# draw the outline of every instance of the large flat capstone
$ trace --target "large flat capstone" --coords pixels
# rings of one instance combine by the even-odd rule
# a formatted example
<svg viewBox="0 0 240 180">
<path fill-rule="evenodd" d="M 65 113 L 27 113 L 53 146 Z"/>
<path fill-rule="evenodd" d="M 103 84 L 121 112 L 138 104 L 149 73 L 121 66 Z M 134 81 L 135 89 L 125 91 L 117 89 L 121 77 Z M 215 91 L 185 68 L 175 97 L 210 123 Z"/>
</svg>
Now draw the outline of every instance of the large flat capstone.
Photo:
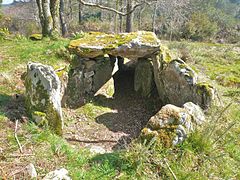
<svg viewBox="0 0 240 180">
<path fill-rule="evenodd" d="M 94 58 L 98 56 L 103 56 L 104 54 L 108 54 L 114 56 L 119 56 L 134 59 L 147 56 L 159 51 L 160 45 L 160 41 L 154 33 L 150 32 L 142 31 L 129 33 L 113 34 L 108 34 L 97 32 L 84 33 L 83 37 L 79 39 L 71 41 L 69 45 L 69 50 L 74 53 L 81 57 Z"/>
</svg>

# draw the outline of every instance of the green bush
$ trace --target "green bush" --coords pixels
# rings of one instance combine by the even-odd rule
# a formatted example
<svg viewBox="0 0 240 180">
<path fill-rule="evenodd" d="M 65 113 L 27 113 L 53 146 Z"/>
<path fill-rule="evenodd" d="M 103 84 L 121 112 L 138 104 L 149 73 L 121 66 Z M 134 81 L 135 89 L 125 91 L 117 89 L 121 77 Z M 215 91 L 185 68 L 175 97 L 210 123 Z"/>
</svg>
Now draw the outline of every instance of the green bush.
<svg viewBox="0 0 240 180">
<path fill-rule="evenodd" d="M 215 36 L 218 31 L 218 28 L 217 23 L 211 21 L 208 16 L 200 12 L 196 12 L 198 13 L 193 13 L 189 20 L 185 25 L 185 30 L 184 36 L 189 39 L 195 40 L 196 41 L 201 40 L 199 41 L 206 40 L 207 40 Z"/>
</svg>

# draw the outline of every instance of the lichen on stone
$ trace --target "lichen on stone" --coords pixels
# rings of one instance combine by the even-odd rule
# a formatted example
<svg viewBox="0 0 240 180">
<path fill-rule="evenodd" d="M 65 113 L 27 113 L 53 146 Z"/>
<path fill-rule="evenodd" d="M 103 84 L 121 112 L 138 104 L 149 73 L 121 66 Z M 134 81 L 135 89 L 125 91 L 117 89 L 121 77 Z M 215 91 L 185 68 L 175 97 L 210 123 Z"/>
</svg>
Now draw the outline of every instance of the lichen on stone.
<svg viewBox="0 0 240 180">
<path fill-rule="evenodd" d="M 152 116 L 147 124 L 147 125 L 141 132 L 141 136 L 140 134 L 141 139 L 147 139 L 148 142 L 152 139 L 150 138 L 156 138 L 156 142 L 159 143 L 163 144 L 164 146 L 168 147 L 182 143 L 187 137 L 188 134 L 192 131 L 193 131 L 193 127 L 196 123 L 192 121 L 192 116 L 198 116 L 197 118 L 199 119 L 198 112 L 194 114 L 194 112 L 190 115 L 186 109 L 182 108 L 169 104 L 164 106 L 163 106 L 161 110 L 153 116 Z M 196 108 L 194 105 L 190 104 L 192 108 L 193 107 Z M 189 108 L 189 104 L 187 104 L 188 106 Z"/>
<path fill-rule="evenodd" d="M 29 36 L 29 39 L 37 41 L 42 39 L 42 34 L 33 34 Z"/>
<path fill-rule="evenodd" d="M 34 120 L 37 124 L 37 125 L 41 126 L 45 126 L 46 125 L 47 127 L 48 124 L 47 117 L 46 113 L 38 111 L 34 111 L 32 114 L 33 121 Z"/>
<path fill-rule="evenodd" d="M 62 135 L 63 123 L 61 105 L 61 83 L 58 77 L 55 73 L 52 67 L 50 66 L 43 65 L 39 63 L 29 63 L 27 66 L 27 71 L 25 79 L 26 97 L 26 106 L 28 114 L 32 117 L 35 116 L 44 115 L 38 112 L 46 113 L 46 118 L 51 129 L 58 135 Z"/>
<path fill-rule="evenodd" d="M 85 33 L 83 37 L 79 39 L 71 41 L 69 45 L 69 50 L 74 53 L 81 57 L 85 57 L 94 58 L 98 56 L 102 56 L 105 54 L 110 54 L 114 56 L 130 57 L 133 58 L 144 57 L 144 56 L 155 52 L 159 50 L 160 45 L 160 41 L 159 41 L 154 33 L 150 32 L 142 31 L 137 32 L 126 33 L 116 34 L 108 34 L 97 32 L 93 32 Z"/>
<path fill-rule="evenodd" d="M 204 93 L 205 93 L 210 96 L 212 96 L 213 88 L 213 86 L 206 82 L 198 82 L 196 85 L 197 89 L 197 93 L 200 95 Z"/>
</svg>

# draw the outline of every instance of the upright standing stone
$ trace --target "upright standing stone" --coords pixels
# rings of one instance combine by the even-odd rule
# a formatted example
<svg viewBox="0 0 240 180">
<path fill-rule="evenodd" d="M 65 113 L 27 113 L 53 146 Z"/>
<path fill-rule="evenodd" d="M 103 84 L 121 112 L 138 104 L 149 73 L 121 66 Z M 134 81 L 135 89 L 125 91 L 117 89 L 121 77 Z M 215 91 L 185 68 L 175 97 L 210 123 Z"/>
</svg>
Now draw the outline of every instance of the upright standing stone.
<svg viewBox="0 0 240 180">
<path fill-rule="evenodd" d="M 29 114 L 34 117 L 38 114 L 42 115 L 44 114 L 45 119 L 52 130 L 58 135 L 62 135 L 63 126 L 63 122 L 61 104 L 61 83 L 58 77 L 51 66 L 43 65 L 39 63 L 29 63 L 27 66 L 27 72 L 25 77 L 26 99 L 26 106 Z"/>
<path fill-rule="evenodd" d="M 154 72 L 155 81 L 158 91 L 160 98 L 164 104 L 170 103 L 177 106 L 181 106 L 187 102 L 192 102 L 200 106 L 205 109 L 209 107 L 214 97 L 214 90 L 212 86 L 205 83 L 199 82 L 198 77 L 194 70 L 182 60 L 178 59 L 167 61 L 163 58 L 160 51 L 160 55 L 153 58 Z"/>
<path fill-rule="evenodd" d="M 137 63 L 134 76 L 134 90 L 139 93 L 144 97 L 149 97 L 151 94 L 152 90 L 153 90 L 155 85 L 154 81 L 153 72 L 153 66 L 150 58 L 146 59 L 142 58 L 140 58 Z"/>
</svg>

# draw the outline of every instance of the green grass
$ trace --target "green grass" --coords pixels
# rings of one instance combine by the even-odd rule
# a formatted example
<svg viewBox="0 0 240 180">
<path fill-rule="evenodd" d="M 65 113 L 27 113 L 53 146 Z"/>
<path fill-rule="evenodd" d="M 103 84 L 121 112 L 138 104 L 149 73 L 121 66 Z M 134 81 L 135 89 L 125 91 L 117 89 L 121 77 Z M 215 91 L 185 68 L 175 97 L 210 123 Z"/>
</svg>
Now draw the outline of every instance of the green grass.
<svg viewBox="0 0 240 180">
<path fill-rule="evenodd" d="M 207 44 L 203 43 L 175 42 L 165 42 L 176 56 L 181 55 L 179 49 L 184 48 L 188 51 L 192 59 L 189 63 L 200 72 L 207 75 L 210 79 L 214 80 L 213 84 L 217 87 L 219 94 L 224 106 L 214 106 L 207 114 L 208 123 L 198 129 L 182 144 L 176 147 L 167 149 L 152 142 L 148 144 L 139 143 L 136 139 L 127 149 L 99 155 L 94 155 L 90 153 L 88 149 L 83 148 L 76 144 L 72 145 L 64 139 L 53 134 L 47 129 L 42 129 L 31 123 L 21 124 L 18 130 L 18 137 L 25 150 L 35 155 L 17 159 L 22 163 L 26 163 L 33 162 L 40 178 L 51 170 L 62 167 L 66 168 L 73 179 L 174 179 L 171 170 L 178 179 L 233 179 L 240 179 L 240 173 L 239 169 L 240 165 L 240 119 L 239 98 L 240 60 L 238 45 Z M 22 40 L 0 41 L 1 46 L 0 53 L 2 59 L 0 69 L 0 112 L 0 124 L 2 128 L 0 130 L 0 148 L 4 149 L 4 153 L 0 155 L 0 179 L 4 177 L 4 173 L 8 168 L 7 163 L 14 164 L 11 156 L 18 153 L 18 147 L 13 135 L 14 127 L 14 122 L 10 122 L 4 110 L 6 104 L 11 103 L 12 99 L 11 95 L 17 92 L 24 92 L 23 86 L 17 84 L 20 80 L 21 73 L 26 69 L 26 65 L 28 61 L 39 62 L 52 65 L 56 68 L 62 64 L 66 64 L 66 58 L 59 57 L 59 49 L 63 49 L 68 44 L 69 40 L 50 41 L 46 40 L 40 41 L 30 41 L 22 38 Z M 76 113 L 83 114 L 91 121 L 101 114 L 112 110 L 98 105 L 99 103 L 90 100 L 86 105 L 76 110 Z M 224 111 L 222 110 L 232 101 L 232 105 Z"/>
<path fill-rule="evenodd" d="M 180 50 L 183 50 L 190 54 L 192 58 L 195 63 L 195 66 L 202 70 L 209 76 L 211 80 L 216 80 L 220 85 L 225 86 L 236 87 L 240 87 L 240 49 L 239 45 L 223 44 L 202 43 L 194 42 L 196 43 L 190 42 L 165 42 L 173 53 L 174 52 L 175 56 L 182 56 Z"/>
<path fill-rule="evenodd" d="M 39 62 L 57 67 L 60 65 L 58 64 L 63 64 L 65 60 L 66 59 L 60 58 L 57 55 L 57 51 L 60 47 L 67 46 L 69 40 L 64 39 L 57 41 L 51 41 L 47 39 L 42 41 L 32 41 L 25 39 L 21 39 L 19 40 L 15 39 L 10 41 L 11 40 L 0 41 L 1 47 L 0 52 L 7 56 L 2 58 L 7 59 L 7 60 L 1 62 L 0 71 L 1 72 L 7 72 L 15 70 L 19 67 L 25 66 L 28 62 Z"/>
</svg>

